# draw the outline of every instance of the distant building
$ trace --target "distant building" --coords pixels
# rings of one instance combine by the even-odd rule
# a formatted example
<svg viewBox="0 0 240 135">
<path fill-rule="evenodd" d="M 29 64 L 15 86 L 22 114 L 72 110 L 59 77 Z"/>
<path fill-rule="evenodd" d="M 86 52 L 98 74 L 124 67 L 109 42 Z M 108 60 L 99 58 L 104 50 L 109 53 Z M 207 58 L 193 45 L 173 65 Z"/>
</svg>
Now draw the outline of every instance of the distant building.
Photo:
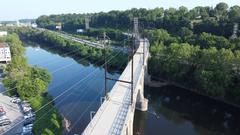
<svg viewBox="0 0 240 135">
<path fill-rule="evenodd" d="M 2 21 L 0 22 L 2 26 L 9 26 L 7 27 L 17 26 L 17 21 Z"/>
<path fill-rule="evenodd" d="M 37 28 L 39 26 L 35 23 L 32 23 L 31 26 L 33 28 Z"/>
<path fill-rule="evenodd" d="M 33 25 L 30 23 L 20 23 L 16 26 L 21 27 L 31 27 Z"/>
<path fill-rule="evenodd" d="M 82 29 L 77 29 L 77 33 L 83 33 L 85 31 Z"/>
<path fill-rule="evenodd" d="M 8 26 L 6 27 L 12 27 L 17 25 L 10 23 L 9 23 L 4 25 Z"/>
<path fill-rule="evenodd" d="M 55 29 L 61 31 L 62 29 L 62 24 L 61 23 L 57 23 L 55 28 L 57 28 Z"/>
<path fill-rule="evenodd" d="M 196 19 L 201 19 L 203 17 L 200 15 L 195 18 Z"/>
<path fill-rule="evenodd" d="M 0 37 L 5 36 L 9 35 L 8 34 L 7 31 L 0 31 Z"/>
<path fill-rule="evenodd" d="M 10 48 L 7 43 L 0 43 L 0 62 L 6 62 L 6 63 L 11 61 L 11 55 Z"/>
<path fill-rule="evenodd" d="M 18 21 L 17 19 L 16 24 L 19 28 L 20 24 L 19 19 Z"/>
<path fill-rule="evenodd" d="M 57 30 L 61 31 L 62 27 L 63 26 L 57 25 L 56 27 L 56 31 Z"/>
</svg>

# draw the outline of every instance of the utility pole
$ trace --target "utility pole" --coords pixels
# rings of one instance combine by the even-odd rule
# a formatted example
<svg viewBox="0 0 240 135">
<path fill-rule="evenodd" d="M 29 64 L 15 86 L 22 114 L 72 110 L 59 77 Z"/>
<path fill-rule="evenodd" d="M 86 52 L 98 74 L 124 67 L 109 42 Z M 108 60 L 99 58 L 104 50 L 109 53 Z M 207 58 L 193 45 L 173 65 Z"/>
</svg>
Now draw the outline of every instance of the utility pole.
<svg viewBox="0 0 240 135">
<path fill-rule="evenodd" d="M 104 66 L 105 74 L 104 72 L 105 80 L 105 85 L 104 83 L 105 87 L 104 85 L 105 89 L 105 96 L 107 100 L 107 64 L 106 57 L 107 53 L 106 50 L 107 52 L 105 41 L 106 37 L 106 33 L 104 31 L 103 36 L 104 42 L 103 40 L 104 48 Z"/>
<path fill-rule="evenodd" d="M 133 89 L 134 81 L 133 72 L 134 66 L 133 68 L 134 64 L 134 45 L 135 47 L 134 36 L 133 38 L 132 48 L 131 51 L 132 49 L 131 54 L 132 61 L 131 64 L 131 104 L 133 104 L 133 91 L 134 87 Z"/>
<path fill-rule="evenodd" d="M 131 80 L 128 81 L 126 80 L 115 79 L 107 77 L 107 70 L 106 53 L 106 46 L 105 42 L 106 38 L 106 33 L 104 32 L 103 36 L 104 42 L 104 46 L 105 52 L 104 50 L 105 65 L 104 63 L 105 71 L 105 94 L 106 100 L 108 100 L 107 93 L 107 80 L 118 81 L 118 82 L 127 83 L 131 85 L 131 105 L 133 105 L 134 84 L 134 61 L 135 47 L 136 41 L 140 40 L 139 39 L 138 22 L 138 18 L 134 18 L 134 24 L 132 37 L 132 41 L 131 50 L 129 54 L 130 55 L 132 60 L 131 63 Z"/>
<path fill-rule="evenodd" d="M 239 36 L 237 36 L 238 30 L 238 23 L 234 23 L 233 32 L 232 37 L 231 35 L 231 39 L 235 39 Z"/>
</svg>

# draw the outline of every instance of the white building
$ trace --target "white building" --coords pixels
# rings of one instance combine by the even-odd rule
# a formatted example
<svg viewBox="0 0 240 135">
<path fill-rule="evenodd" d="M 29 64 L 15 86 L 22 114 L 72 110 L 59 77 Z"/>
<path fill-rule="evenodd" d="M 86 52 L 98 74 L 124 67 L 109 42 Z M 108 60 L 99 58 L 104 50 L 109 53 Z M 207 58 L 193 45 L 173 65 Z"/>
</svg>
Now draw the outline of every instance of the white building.
<svg viewBox="0 0 240 135">
<path fill-rule="evenodd" d="M 8 32 L 7 34 L 7 31 L 0 31 L 0 37 L 5 36 L 7 36 Z"/>
<path fill-rule="evenodd" d="M 32 23 L 31 26 L 33 28 L 37 28 L 39 26 L 35 23 Z"/>
<path fill-rule="evenodd" d="M 77 33 L 83 33 L 85 31 L 82 29 L 77 29 Z"/>
<path fill-rule="evenodd" d="M 57 30 L 61 31 L 62 30 L 62 26 L 61 25 L 57 25 L 56 27 L 56 31 Z"/>
<path fill-rule="evenodd" d="M 11 55 L 10 48 L 7 43 L 0 43 L 0 62 L 6 62 L 6 63 L 11 61 Z"/>
<path fill-rule="evenodd" d="M 12 27 L 17 25 L 11 23 L 7 23 L 6 26 L 8 27 Z"/>
</svg>

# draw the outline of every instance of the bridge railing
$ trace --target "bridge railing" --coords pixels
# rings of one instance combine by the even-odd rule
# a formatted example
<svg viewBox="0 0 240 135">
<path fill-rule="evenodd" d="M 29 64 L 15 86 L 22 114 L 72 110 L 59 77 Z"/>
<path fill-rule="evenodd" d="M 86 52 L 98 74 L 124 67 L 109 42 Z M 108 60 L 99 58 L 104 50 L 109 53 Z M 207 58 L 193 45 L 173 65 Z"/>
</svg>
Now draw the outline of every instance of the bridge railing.
<svg viewBox="0 0 240 135">
<path fill-rule="evenodd" d="M 133 100 L 134 100 L 132 105 L 129 107 L 128 111 L 127 116 L 123 125 L 123 126 L 122 130 L 121 135 L 126 135 L 129 131 L 129 126 L 130 120 L 132 120 L 133 115 L 135 111 L 136 102 L 137 98 L 138 91 L 137 89 L 139 88 L 135 87 L 140 85 L 137 85 L 141 83 L 141 79 L 142 79 L 144 78 L 140 77 L 144 75 L 144 69 L 142 65 L 141 64 L 142 60 L 138 61 L 140 62 L 139 65 L 141 65 L 141 69 L 140 72 L 139 77 L 135 78 L 137 79 L 135 83 L 133 96 L 134 97 Z M 131 127 L 130 131 L 132 129 Z"/>
<path fill-rule="evenodd" d="M 135 67 L 136 65 L 134 72 L 134 86 L 133 99 L 133 103 L 131 106 L 131 101 L 126 102 L 126 100 L 124 100 L 122 104 L 127 104 L 127 113 L 124 113 L 124 120 L 121 119 L 120 123 L 117 117 L 118 117 L 118 114 L 114 120 L 112 127 L 109 130 L 109 134 L 114 133 L 110 131 L 116 130 L 114 124 L 120 124 L 121 130 L 116 132 L 118 132 L 118 134 L 126 134 L 126 132 L 129 132 L 128 126 L 130 125 L 128 124 L 132 118 L 134 114 L 138 91 L 139 88 L 137 86 L 141 83 L 141 79 L 145 79 L 141 77 L 145 76 L 144 75 L 144 71 L 145 69 L 144 67 L 146 63 L 146 59 L 145 60 L 143 66 L 143 57 L 141 56 L 140 57 L 138 56 L 136 60 L 135 58 L 135 61 L 138 60 L 138 63 L 135 63 Z M 96 114 L 91 121 L 83 133 L 84 135 L 88 134 L 92 134 L 91 133 L 96 125 L 99 121 L 103 113 L 110 102 L 114 101 L 110 99 L 105 101 L 104 102 L 100 107 Z M 129 64 L 128 64 L 123 73 L 120 77 L 121 78 L 125 76 L 124 74 L 126 70 L 130 70 L 127 68 L 131 68 L 131 64 Z M 148 46 L 145 46 L 146 47 L 145 50 L 147 53 L 145 53 L 145 58 L 148 56 Z M 116 83 L 113 87 L 112 89 L 116 89 L 120 84 L 121 83 Z M 129 87 L 129 92 L 126 93 L 127 97 L 131 96 L 131 92 Z M 138 51 L 140 52 L 144 49 L 142 48 L 138 48 Z M 112 97 L 110 96 L 114 93 L 110 92 L 109 96 Z M 138 55 L 143 55 L 141 54 L 136 54 Z M 145 47 L 144 46 L 140 46 L 143 47 Z M 122 109 L 118 110 L 121 111 L 121 110 Z M 116 126 L 119 127 L 119 125 Z M 131 61 L 129 62 L 131 63 Z M 125 112 L 125 109 L 124 110 Z"/>
<path fill-rule="evenodd" d="M 90 134 L 94 128 L 96 124 L 97 124 L 99 120 L 102 115 L 102 114 L 105 110 L 109 102 L 108 100 L 105 100 L 98 110 L 96 114 L 90 122 L 88 126 L 86 128 L 82 134 L 85 135 Z M 128 68 L 130 68 L 131 64 L 128 64 L 127 66 L 119 78 L 123 78 L 127 72 Z M 117 88 L 120 84 L 121 83 L 116 83 L 113 87 L 112 89 L 117 89 Z M 112 93 L 110 91 L 109 96 L 110 98 L 112 94 Z"/>
<path fill-rule="evenodd" d="M 129 122 L 127 122 L 131 115 L 128 115 L 134 110 L 137 97 L 138 91 L 137 85 L 138 87 L 140 82 L 141 84 L 141 80 L 144 74 L 143 62 L 143 57 L 139 57 L 138 62 L 139 63 L 135 63 L 135 67 L 137 64 L 137 66 L 134 71 L 134 75 L 133 98 L 133 104 L 131 104 L 131 89 L 129 86 L 128 91 L 125 96 L 124 101 L 122 104 L 122 106 L 114 120 L 113 124 L 110 130 L 110 133 L 108 134 L 121 134 L 124 128 L 124 124 Z M 137 54 L 140 55 L 142 54 Z M 124 120 L 123 118 L 124 115 Z M 131 61 L 130 62 L 131 64 Z"/>
</svg>

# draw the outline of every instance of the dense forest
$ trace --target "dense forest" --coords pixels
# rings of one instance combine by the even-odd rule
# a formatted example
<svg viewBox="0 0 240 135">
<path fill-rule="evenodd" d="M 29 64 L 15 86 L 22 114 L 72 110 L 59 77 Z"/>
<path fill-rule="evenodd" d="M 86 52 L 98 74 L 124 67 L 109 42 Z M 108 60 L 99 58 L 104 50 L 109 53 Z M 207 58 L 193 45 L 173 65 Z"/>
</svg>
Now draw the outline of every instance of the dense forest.
<svg viewBox="0 0 240 135">
<path fill-rule="evenodd" d="M 39 26 L 42 27 L 54 30 L 56 25 L 57 24 L 61 23 L 63 27 L 63 31 L 74 33 L 78 29 L 84 29 L 85 17 L 90 17 L 90 28 L 84 35 L 95 37 L 104 30 L 108 32 L 114 40 L 122 40 L 121 34 L 117 34 L 115 33 L 125 32 L 132 28 L 133 24 L 133 18 L 138 16 L 140 28 L 140 34 L 150 40 L 151 44 L 150 53 L 151 51 L 151 57 L 149 60 L 149 73 L 154 77 L 161 78 L 181 84 L 204 94 L 228 101 L 236 104 L 240 104 L 240 45 L 239 30 L 235 31 L 237 37 L 232 37 L 234 26 L 240 24 L 240 8 L 238 5 L 230 7 L 225 3 L 220 3 L 213 7 L 196 7 L 190 10 L 183 6 L 177 9 L 173 8 L 166 9 L 158 8 L 148 10 L 143 8 L 139 9 L 134 9 L 123 11 L 112 11 L 105 13 L 104 12 L 91 14 L 68 14 L 44 16 L 39 17 L 36 21 Z"/>
<path fill-rule="evenodd" d="M 95 28 L 106 28 L 119 29 L 123 31 L 131 30 L 133 25 L 132 23 L 133 17 L 138 17 L 139 19 L 141 29 L 166 29 L 169 33 L 174 34 L 181 32 L 181 28 L 185 27 L 192 30 L 193 32 L 198 34 L 204 32 L 210 33 L 216 35 L 228 37 L 231 36 L 232 32 L 233 24 L 240 22 L 239 15 L 240 17 L 240 8 L 238 5 L 229 8 L 226 3 L 219 3 L 215 8 L 211 7 L 196 7 L 190 10 L 183 6 L 178 9 L 173 8 L 165 9 L 161 8 L 157 8 L 149 10 L 143 8 L 139 9 L 132 8 L 134 9 L 123 11 L 112 11 L 105 13 L 103 12 L 91 14 L 68 14 L 44 16 L 39 17 L 36 21 L 39 26 L 50 29 L 55 29 L 56 24 L 61 23 L 64 31 L 71 31 L 75 32 L 77 29 L 84 28 L 85 20 L 84 20 L 86 16 L 90 18 L 90 27 Z"/>
<path fill-rule="evenodd" d="M 199 45 L 190 44 L 187 42 L 181 42 L 181 40 L 176 42 L 168 42 L 177 37 L 173 37 L 164 30 L 160 29 L 152 32 L 159 36 L 157 41 L 152 44 L 150 49 L 151 53 L 151 57 L 149 60 L 149 71 L 152 76 L 156 78 L 162 78 L 167 80 L 176 82 L 180 84 L 196 90 L 200 93 L 223 99 L 239 104 L 240 102 L 240 50 L 235 49 L 239 47 L 239 45 L 222 37 L 224 40 L 216 41 L 219 37 L 213 38 L 214 36 L 210 34 L 202 33 L 200 37 L 196 37 L 197 42 L 201 44 Z M 225 40 L 228 44 L 226 44 Z"/>
<path fill-rule="evenodd" d="M 3 83 L 10 96 L 14 95 L 18 95 L 21 99 L 29 101 L 31 105 L 36 113 L 36 119 L 33 130 L 34 134 L 53 134 L 55 133 L 60 134 L 62 129 L 61 122 L 61 117 L 56 109 L 53 104 L 46 104 L 52 100 L 51 96 L 47 94 L 47 87 L 51 80 L 51 77 L 47 70 L 36 67 L 30 67 L 27 62 L 27 60 L 24 55 L 25 50 L 22 43 L 17 34 L 12 34 L 5 37 L 0 37 L 0 41 L 8 43 L 10 47 L 12 57 L 12 61 L 8 64 L 4 70 L 4 72 L 6 75 L 3 81 Z M 39 111 L 36 111 L 44 106 L 45 107 Z M 44 113 L 45 117 L 41 118 Z M 45 113 L 48 111 L 47 115 Z"/>
</svg>

